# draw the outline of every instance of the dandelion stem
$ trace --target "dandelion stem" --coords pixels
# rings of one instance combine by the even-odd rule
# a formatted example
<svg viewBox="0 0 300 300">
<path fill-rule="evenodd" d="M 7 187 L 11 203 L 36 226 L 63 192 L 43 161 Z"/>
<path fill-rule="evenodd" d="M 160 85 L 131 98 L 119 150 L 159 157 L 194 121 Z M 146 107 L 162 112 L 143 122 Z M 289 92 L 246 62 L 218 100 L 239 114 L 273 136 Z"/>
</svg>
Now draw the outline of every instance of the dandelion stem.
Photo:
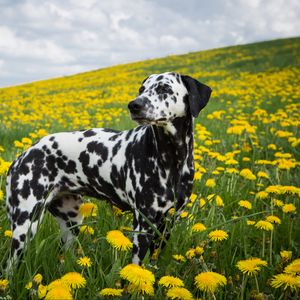
<svg viewBox="0 0 300 300">
<path fill-rule="evenodd" d="M 245 291 L 248 278 L 248 275 L 243 274 L 242 291 L 241 289 L 241 300 L 242 300 L 244 299 L 244 295 Z"/>
<path fill-rule="evenodd" d="M 258 294 L 259 292 L 259 286 L 258 282 L 257 277 L 258 276 L 254 275 L 256 285 L 257 291 Z"/>
<path fill-rule="evenodd" d="M 273 235 L 273 230 L 271 230 L 270 243 L 269 258 L 269 262 L 271 266 L 272 264 L 272 249 Z"/>
<path fill-rule="evenodd" d="M 278 300 L 282 300 L 285 294 L 284 292 L 283 292 L 278 299 Z"/>
<path fill-rule="evenodd" d="M 262 249 L 262 256 L 264 259 L 265 255 L 265 232 L 263 232 L 263 236 Z"/>
<path fill-rule="evenodd" d="M 292 218 L 291 221 L 289 231 L 289 247 L 291 247 L 292 235 L 293 220 Z"/>
</svg>

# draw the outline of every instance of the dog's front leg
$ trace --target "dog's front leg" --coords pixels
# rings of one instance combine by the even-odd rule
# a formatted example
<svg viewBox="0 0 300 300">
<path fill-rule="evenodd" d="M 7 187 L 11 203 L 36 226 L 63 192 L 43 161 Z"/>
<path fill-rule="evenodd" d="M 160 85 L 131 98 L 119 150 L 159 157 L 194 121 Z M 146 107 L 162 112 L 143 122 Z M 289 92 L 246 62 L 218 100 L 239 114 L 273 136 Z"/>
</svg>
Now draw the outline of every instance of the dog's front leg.
<svg viewBox="0 0 300 300">
<path fill-rule="evenodd" d="M 143 215 L 139 212 L 135 212 L 133 224 L 134 231 L 133 244 L 133 257 L 132 262 L 135 264 L 141 265 L 143 260 L 146 255 L 149 248 L 153 240 L 154 236 L 153 226 L 156 226 L 155 222 L 153 222 L 153 219 L 151 220 L 147 218 L 143 213 Z"/>
</svg>

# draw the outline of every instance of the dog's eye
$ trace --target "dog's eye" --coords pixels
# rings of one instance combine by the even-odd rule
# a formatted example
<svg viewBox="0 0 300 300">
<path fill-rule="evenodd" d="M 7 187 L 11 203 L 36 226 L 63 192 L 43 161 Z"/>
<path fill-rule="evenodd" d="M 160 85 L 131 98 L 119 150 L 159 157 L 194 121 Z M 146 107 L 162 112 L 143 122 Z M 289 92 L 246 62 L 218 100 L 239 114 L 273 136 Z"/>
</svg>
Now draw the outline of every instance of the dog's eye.
<svg viewBox="0 0 300 300">
<path fill-rule="evenodd" d="M 145 87 L 143 86 L 141 86 L 139 90 L 139 94 L 143 93 L 145 91 Z"/>
</svg>

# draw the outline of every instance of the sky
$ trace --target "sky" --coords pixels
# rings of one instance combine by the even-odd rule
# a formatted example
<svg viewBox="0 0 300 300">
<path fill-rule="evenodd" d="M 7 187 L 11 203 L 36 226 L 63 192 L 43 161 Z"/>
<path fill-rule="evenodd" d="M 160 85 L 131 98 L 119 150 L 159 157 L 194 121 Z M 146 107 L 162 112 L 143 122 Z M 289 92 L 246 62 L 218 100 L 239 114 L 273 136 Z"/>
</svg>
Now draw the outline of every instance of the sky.
<svg viewBox="0 0 300 300">
<path fill-rule="evenodd" d="M 122 0 L 0 0 L 0 87 L 14 85 L 48 78 L 64 76 L 118 64 L 129 62 L 226 46 L 287 37 L 300 36 L 300 0 L 294 0 Z"/>
</svg>

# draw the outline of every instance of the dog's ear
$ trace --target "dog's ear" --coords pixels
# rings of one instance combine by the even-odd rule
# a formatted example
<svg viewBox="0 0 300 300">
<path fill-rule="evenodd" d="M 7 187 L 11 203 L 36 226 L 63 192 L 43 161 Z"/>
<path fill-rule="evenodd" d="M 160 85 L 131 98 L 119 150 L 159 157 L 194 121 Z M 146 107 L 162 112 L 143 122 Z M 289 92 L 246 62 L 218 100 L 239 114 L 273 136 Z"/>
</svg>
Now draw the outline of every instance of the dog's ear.
<svg viewBox="0 0 300 300">
<path fill-rule="evenodd" d="M 210 97 L 212 91 L 211 88 L 203 84 L 189 76 L 183 75 L 181 75 L 182 80 L 186 87 L 188 91 L 188 99 L 190 110 L 191 113 L 193 117 L 197 117 L 199 113 L 206 105 Z"/>
<path fill-rule="evenodd" d="M 149 76 L 145 78 L 142 82 L 142 85 L 147 79 L 151 76 Z"/>
</svg>

